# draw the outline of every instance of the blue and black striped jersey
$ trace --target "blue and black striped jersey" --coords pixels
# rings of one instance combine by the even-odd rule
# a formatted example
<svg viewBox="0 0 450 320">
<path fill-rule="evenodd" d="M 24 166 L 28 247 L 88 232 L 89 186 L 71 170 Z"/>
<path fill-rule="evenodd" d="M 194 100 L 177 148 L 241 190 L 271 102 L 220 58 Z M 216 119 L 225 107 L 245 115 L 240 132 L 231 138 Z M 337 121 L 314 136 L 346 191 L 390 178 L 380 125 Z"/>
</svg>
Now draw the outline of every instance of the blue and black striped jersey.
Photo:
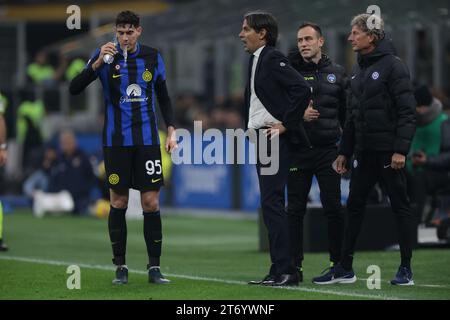
<svg viewBox="0 0 450 320">
<path fill-rule="evenodd" d="M 75 78 L 71 84 L 71 92 L 75 94 L 82 91 L 87 85 L 98 77 L 102 83 L 105 106 L 105 120 L 103 134 L 103 146 L 124 146 L 159 145 L 158 128 L 155 105 L 155 98 L 157 98 L 165 121 L 167 126 L 172 125 L 172 108 L 165 83 L 166 77 L 164 63 L 160 53 L 155 49 L 138 43 L 134 53 L 129 53 L 125 63 L 122 50 L 117 46 L 118 53 L 114 57 L 114 61 L 110 64 L 104 64 L 94 72 L 91 65 L 97 60 L 101 49 L 97 49 L 87 64 L 79 79 Z"/>
</svg>

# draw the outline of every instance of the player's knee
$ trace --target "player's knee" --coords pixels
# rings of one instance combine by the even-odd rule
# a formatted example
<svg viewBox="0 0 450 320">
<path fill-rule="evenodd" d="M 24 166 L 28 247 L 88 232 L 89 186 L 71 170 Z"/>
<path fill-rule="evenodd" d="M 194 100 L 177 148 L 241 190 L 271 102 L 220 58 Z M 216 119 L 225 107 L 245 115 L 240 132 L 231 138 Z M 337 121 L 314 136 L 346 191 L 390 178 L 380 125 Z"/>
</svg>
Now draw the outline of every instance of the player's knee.
<svg viewBox="0 0 450 320">
<path fill-rule="evenodd" d="M 141 204 L 144 211 L 145 212 L 154 212 L 159 211 L 159 199 L 157 198 L 149 198 L 147 199 L 143 199 Z"/>
<path fill-rule="evenodd" d="M 112 199 L 111 201 L 111 205 L 113 208 L 120 209 L 126 209 L 128 205 L 128 198 L 126 197 L 119 197 L 115 199 Z"/>
</svg>

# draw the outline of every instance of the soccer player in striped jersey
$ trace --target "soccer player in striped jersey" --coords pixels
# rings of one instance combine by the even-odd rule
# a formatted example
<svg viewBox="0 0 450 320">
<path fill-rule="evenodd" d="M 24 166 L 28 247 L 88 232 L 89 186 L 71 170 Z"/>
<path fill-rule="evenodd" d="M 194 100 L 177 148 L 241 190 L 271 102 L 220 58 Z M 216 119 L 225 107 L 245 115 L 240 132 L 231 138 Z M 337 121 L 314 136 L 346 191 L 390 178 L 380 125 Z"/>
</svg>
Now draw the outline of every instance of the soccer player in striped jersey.
<svg viewBox="0 0 450 320">
<path fill-rule="evenodd" d="M 142 32 L 138 15 L 130 11 L 123 11 L 118 14 L 115 24 L 117 44 L 110 42 L 97 49 L 82 72 L 72 80 L 70 87 L 71 94 L 77 94 L 84 90 L 90 83 L 99 78 L 102 84 L 105 104 L 105 117 L 103 135 L 105 166 L 110 192 L 110 201 L 111 205 L 108 224 L 113 253 L 113 262 L 116 266 L 116 277 L 112 283 L 123 284 L 128 282 L 128 272 L 125 259 L 127 232 L 125 216 L 128 204 L 129 187 L 141 191 L 141 201 L 144 219 L 144 235 L 149 258 L 148 270 L 149 282 L 161 284 L 170 282 L 161 274 L 160 264 L 162 233 L 159 203 L 159 189 L 164 184 L 155 106 L 157 98 L 168 131 L 165 147 L 168 152 L 172 152 L 177 146 L 174 134 L 173 112 L 166 85 L 166 76 L 164 63 L 161 54 L 155 49 L 139 43 L 138 39 Z M 105 54 L 114 58 L 110 64 L 104 62 Z"/>
</svg>

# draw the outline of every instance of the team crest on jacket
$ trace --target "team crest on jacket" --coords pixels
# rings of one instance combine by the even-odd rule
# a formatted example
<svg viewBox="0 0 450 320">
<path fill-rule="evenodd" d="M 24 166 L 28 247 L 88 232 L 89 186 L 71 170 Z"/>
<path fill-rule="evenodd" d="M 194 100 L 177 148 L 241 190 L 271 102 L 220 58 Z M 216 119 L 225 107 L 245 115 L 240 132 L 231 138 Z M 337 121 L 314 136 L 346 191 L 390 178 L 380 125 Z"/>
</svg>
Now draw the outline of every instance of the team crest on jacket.
<svg viewBox="0 0 450 320">
<path fill-rule="evenodd" d="M 280 66 L 282 67 L 286 66 L 286 63 L 282 62 L 280 62 Z"/>
<path fill-rule="evenodd" d="M 115 69 L 118 70 L 120 69 L 120 65 L 118 63 L 116 66 L 115 64 Z"/>
<path fill-rule="evenodd" d="M 379 77 L 379 73 L 375 71 L 376 72 L 373 72 L 371 76 L 373 80 L 377 80 Z"/>
<path fill-rule="evenodd" d="M 328 74 L 327 78 L 328 82 L 333 83 L 337 82 L 336 81 L 336 77 L 335 74 Z"/>
<path fill-rule="evenodd" d="M 353 168 L 357 168 L 358 166 L 358 161 L 355 159 L 353 163 Z"/>
</svg>

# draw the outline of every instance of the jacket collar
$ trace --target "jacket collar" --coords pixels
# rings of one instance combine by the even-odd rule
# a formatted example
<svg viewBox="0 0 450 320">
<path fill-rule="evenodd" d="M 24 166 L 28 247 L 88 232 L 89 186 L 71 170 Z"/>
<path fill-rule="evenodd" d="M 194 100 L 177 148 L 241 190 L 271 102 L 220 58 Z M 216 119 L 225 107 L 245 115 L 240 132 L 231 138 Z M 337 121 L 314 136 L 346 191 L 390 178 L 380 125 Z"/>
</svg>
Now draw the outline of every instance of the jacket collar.
<svg viewBox="0 0 450 320">
<path fill-rule="evenodd" d="M 362 67 L 371 65 L 381 58 L 387 55 L 395 55 L 395 49 L 390 39 L 384 38 L 379 43 L 372 52 L 369 53 L 365 55 L 359 54 L 357 55 L 358 64 Z"/>
<path fill-rule="evenodd" d="M 256 58 L 260 58 L 259 57 L 261 54 L 263 50 L 266 46 L 265 44 L 264 46 L 263 46 L 256 50 L 253 54 Z"/>
<path fill-rule="evenodd" d="M 302 71 L 314 71 L 319 69 L 319 70 L 328 66 L 331 65 L 331 61 L 329 57 L 325 54 L 322 53 L 322 54 L 321 58 L 317 64 L 313 62 L 306 62 L 302 57 L 297 49 L 290 51 L 288 58 L 295 69 Z"/>
<path fill-rule="evenodd" d="M 255 58 L 257 53 L 258 55 L 259 53 L 258 60 L 255 72 L 255 79 L 258 72 L 262 61 L 263 59 L 261 58 L 271 50 L 274 48 L 270 46 L 268 46 L 267 45 L 260 48 L 252 54 Z"/>
</svg>

